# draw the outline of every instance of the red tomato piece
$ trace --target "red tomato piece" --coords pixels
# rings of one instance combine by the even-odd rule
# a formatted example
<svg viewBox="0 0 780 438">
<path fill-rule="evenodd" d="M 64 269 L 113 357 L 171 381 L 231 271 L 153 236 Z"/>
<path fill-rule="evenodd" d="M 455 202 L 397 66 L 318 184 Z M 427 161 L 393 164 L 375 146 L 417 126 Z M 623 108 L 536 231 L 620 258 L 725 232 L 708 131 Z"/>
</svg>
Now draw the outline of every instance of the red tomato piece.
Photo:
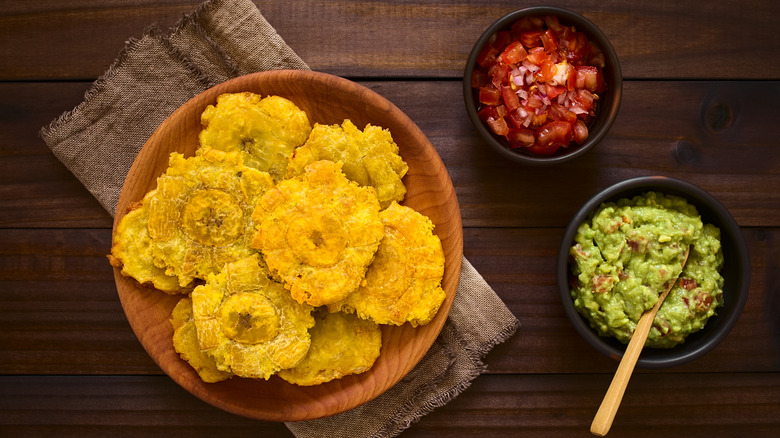
<svg viewBox="0 0 780 438">
<path fill-rule="evenodd" d="M 487 85 L 479 88 L 479 99 L 480 103 L 487 105 L 492 105 L 494 106 L 499 104 L 501 95 L 498 88 L 491 85 Z"/>
<path fill-rule="evenodd" d="M 492 84 L 497 88 L 508 83 L 511 79 L 511 68 L 507 65 L 502 63 L 498 63 L 492 71 Z"/>
<path fill-rule="evenodd" d="M 486 69 L 490 67 L 495 61 L 497 56 L 500 52 L 493 46 L 488 44 L 481 50 L 476 59 L 476 63 L 481 67 Z"/>
<path fill-rule="evenodd" d="M 527 52 L 520 41 L 514 41 L 508 45 L 501 55 L 502 60 L 507 64 L 516 64 L 524 60 L 527 56 Z"/>
<path fill-rule="evenodd" d="M 493 132 L 497 135 L 501 136 L 505 136 L 508 132 L 508 126 L 504 118 L 499 118 L 489 117 L 486 121 L 487 124 Z"/>
<path fill-rule="evenodd" d="M 574 141 L 578 144 L 583 144 L 587 138 L 589 134 L 588 128 L 582 120 L 577 119 L 573 125 L 573 137 Z"/>
<path fill-rule="evenodd" d="M 541 47 L 543 44 L 541 40 L 542 30 L 531 30 L 533 31 L 522 32 L 520 36 L 520 40 L 524 47 L 528 49 L 536 47 Z"/>
<path fill-rule="evenodd" d="M 556 103 L 552 103 L 549 110 L 549 116 L 551 120 L 558 121 L 564 121 L 569 123 L 573 123 L 577 120 L 577 116 L 562 105 Z"/>
<path fill-rule="evenodd" d="M 563 27 L 560 23 L 558 17 L 554 15 L 547 15 L 542 18 L 549 29 L 557 33 L 560 32 Z"/>
<path fill-rule="evenodd" d="M 532 117 L 530 125 L 536 127 L 541 126 L 546 122 L 548 117 L 548 113 L 546 111 L 539 114 L 536 114 Z"/>
<path fill-rule="evenodd" d="M 570 52 L 574 50 L 576 46 L 576 40 L 577 36 L 571 27 L 567 26 L 563 26 L 557 34 L 559 47 L 565 51 Z"/>
<path fill-rule="evenodd" d="M 549 99 L 555 99 L 559 95 L 566 91 L 566 87 L 562 85 L 557 85 L 544 84 L 545 93 Z"/>
<path fill-rule="evenodd" d="M 520 100 L 518 96 L 514 90 L 509 86 L 502 86 L 501 89 L 503 99 L 505 104 L 509 111 L 512 111 L 520 107 Z"/>
<path fill-rule="evenodd" d="M 530 62 L 535 65 L 540 65 L 545 61 L 543 60 L 549 59 L 549 55 L 545 52 L 543 47 L 540 46 L 529 49 L 528 51 L 528 55 L 526 59 Z"/>
<path fill-rule="evenodd" d="M 586 111 L 590 111 L 593 106 L 594 101 L 595 97 L 592 93 L 587 90 L 583 89 L 578 89 L 572 98 L 573 103 L 580 107 Z"/>
<path fill-rule="evenodd" d="M 557 71 L 555 62 L 548 58 L 543 61 L 541 65 L 541 69 L 535 74 L 535 79 L 539 82 L 547 82 L 553 79 Z"/>
<path fill-rule="evenodd" d="M 495 118 L 495 107 L 493 106 L 484 106 L 479 110 L 477 114 L 479 119 L 484 122 L 486 122 L 488 118 Z"/>
<path fill-rule="evenodd" d="M 495 114 L 494 118 L 503 118 L 507 116 L 508 114 L 508 110 L 506 106 L 504 105 L 499 105 L 494 108 Z"/>
<path fill-rule="evenodd" d="M 559 149 L 560 145 L 542 145 L 535 143 L 525 149 L 534 154 L 548 156 L 553 154 Z"/>
<path fill-rule="evenodd" d="M 537 132 L 537 144 L 540 146 L 550 146 L 563 147 L 567 147 L 572 140 L 572 126 L 570 123 L 561 121 L 552 121 L 541 127 Z"/>
<path fill-rule="evenodd" d="M 508 142 L 511 149 L 516 149 L 522 147 L 529 147 L 533 145 L 535 141 L 535 134 L 533 130 L 521 127 L 513 129 L 509 129 L 509 130 L 506 136 Z"/>
<path fill-rule="evenodd" d="M 583 88 L 589 91 L 594 92 L 599 88 L 599 71 L 596 67 L 585 65 L 576 67 L 576 88 Z"/>
<path fill-rule="evenodd" d="M 524 127 L 524 123 L 526 116 L 521 112 L 525 110 L 520 109 L 515 110 L 510 112 L 507 117 L 508 121 L 513 127 L 518 128 Z"/>
<path fill-rule="evenodd" d="M 547 52 L 555 52 L 558 48 L 558 41 L 556 36 L 552 29 L 549 29 L 543 33 L 540 38 L 543 44 L 544 50 Z"/>
</svg>

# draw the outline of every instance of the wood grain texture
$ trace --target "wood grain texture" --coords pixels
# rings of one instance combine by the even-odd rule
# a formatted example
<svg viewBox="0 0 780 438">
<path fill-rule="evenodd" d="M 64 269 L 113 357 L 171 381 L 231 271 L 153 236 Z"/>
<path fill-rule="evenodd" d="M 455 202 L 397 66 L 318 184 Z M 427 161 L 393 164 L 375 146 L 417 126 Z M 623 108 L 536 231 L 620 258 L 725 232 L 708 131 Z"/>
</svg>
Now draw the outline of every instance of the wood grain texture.
<svg viewBox="0 0 780 438">
<path fill-rule="evenodd" d="M 403 180 L 407 190 L 403 203 L 430 218 L 435 226 L 434 231 L 441 241 L 445 259 L 443 285 L 446 297 L 437 314 L 429 324 L 415 328 L 408 325 L 382 327 L 382 353 L 369 371 L 314 386 L 303 387 L 287 383 L 277 377 L 268 380 L 232 379 L 217 383 L 204 383 L 191 366 L 182 360 L 173 348 L 170 314 L 179 299 L 139 285 L 135 280 L 123 276 L 115 269 L 118 293 L 129 322 L 140 341 L 158 365 L 184 388 L 206 401 L 234 413 L 264 420 L 297 421 L 332 415 L 351 409 L 373 399 L 398 382 L 419 362 L 434 342 L 446 320 L 457 290 L 462 258 L 462 228 L 456 195 L 447 171 L 435 150 L 419 128 L 392 103 L 359 84 L 334 76 L 315 72 L 290 70 L 260 73 L 237 78 L 214 87 L 193 98 L 163 121 L 144 146 L 129 171 L 117 207 L 116 226 L 132 203 L 140 201 L 148 191 L 156 186 L 157 178 L 165 172 L 171 151 L 192 157 L 199 144 L 198 137 L 201 131 L 200 116 L 208 105 L 216 104 L 217 97 L 224 93 L 249 91 L 263 95 L 276 95 L 289 99 L 309 116 L 310 123 L 335 124 L 350 119 L 358 128 L 370 124 L 389 129 L 409 170 Z"/>
<path fill-rule="evenodd" d="M 593 350 L 575 331 L 563 313 L 555 282 L 555 253 L 568 220 L 589 196 L 610 184 L 635 176 L 657 174 L 685 179 L 709 191 L 729 209 L 741 226 L 751 257 L 751 291 L 742 316 L 728 337 L 713 351 L 691 363 L 665 370 L 636 369 L 610 437 L 721 436 L 775 437 L 780 426 L 780 178 L 778 103 L 780 92 L 780 37 L 775 29 L 780 3 L 772 1 L 555 1 L 547 4 L 579 11 L 603 29 L 618 52 L 625 81 L 621 111 L 607 138 L 592 152 L 571 164 L 551 169 L 528 168 L 505 162 L 479 141 L 464 112 L 460 80 L 467 56 L 480 32 L 501 15 L 522 6 L 509 0 L 294 1 L 256 0 L 261 11 L 283 38 L 313 69 L 354 79 L 393 102 L 420 127 L 440 156 L 453 183 L 462 212 L 464 254 L 523 324 L 517 334 L 486 355 L 487 371 L 455 400 L 425 416 L 400 437 L 503 436 L 584 437 L 617 363 Z M 139 38 L 152 23 L 164 32 L 201 2 L 197 0 L 44 0 L 32 2 L 0 2 L 0 146 L 0 436 L 101 436 L 293 436 L 281 423 L 248 420 L 213 407 L 182 389 L 159 368 L 137 339 L 124 314 L 106 255 L 110 246 L 112 219 L 37 137 L 39 129 L 60 114 L 73 108 L 119 54 L 128 38 Z"/>
<path fill-rule="evenodd" d="M 185 434 L 190 438 L 221 436 L 261 436 L 292 437 L 283 424 L 250 420 L 225 413 L 191 396 L 165 377 L 133 377 L 92 376 L 78 377 L 0 376 L 0 387 L 6 397 L 0 398 L 0 426 L 9 436 L 36 437 L 61 436 L 102 437 L 108 435 L 156 437 Z M 663 436 L 708 437 L 715 436 L 743 436 L 742 432 L 749 429 L 751 438 L 775 437 L 780 423 L 780 376 L 757 373 L 673 374 L 638 375 L 634 380 L 609 436 L 648 438 Z M 589 437 L 588 425 L 610 376 L 584 374 L 562 375 L 519 375 L 487 375 L 477 378 L 471 387 L 452 402 L 435 410 L 403 433 L 400 437 L 506 436 Z M 667 410 L 671 413 L 660 417 L 648 414 L 648 410 Z M 691 413 L 683 416 L 673 414 L 680 412 Z"/>
<path fill-rule="evenodd" d="M 552 168 L 527 167 L 507 162 L 480 140 L 467 118 L 458 81 L 392 81 L 360 81 L 400 108 L 420 127 L 441 157 L 454 184 L 465 227 L 536 227 L 565 226 L 579 207 L 593 194 L 618 181 L 639 175 L 663 175 L 682 179 L 704 188 L 726 206 L 741 226 L 780 226 L 780 190 L 765 191 L 759 187 L 780 187 L 780 155 L 776 151 L 775 139 L 780 137 L 780 124 L 776 123 L 775 102 L 780 101 L 780 82 L 678 81 L 626 82 L 620 113 L 608 136 L 593 150 L 573 162 Z M 0 226 L 14 227 L 110 226 L 110 218 L 73 176 L 55 158 L 38 136 L 38 130 L 59 114 L 78 104 L 87 88 L 83 83 L 0 83 L 0 94 L 8 99 L 0 119 L 0 178 Z"/>
<path fill-rule="evenodd" d="M 110 229 L 22 230 L 0 230 L 0 332 L 0 374 L 82 375 L 87 374 L 161 374 L 159 367 L 154 363 L 133 334 L 119 302 L 111 268 L 105 258 L 110 246 Z M 464 231 L 464 254 L 522 323 L 519 333 L 487 355 L 488 372 L 499 374 L 519 373 L 526 374 L 613 373 L 617 363 L 594 350 L 576 332 L 565 316 L 558 294 L 555 279 L 556 249 L 563 235 L 563 229 L 496 229 L 468 228 Z M 780 372 L 780 323 L 775 316 L 780 309 L 780 230 L 774 229 L 746 229 L 744 234 L 751 257 L 752 272 L 750 296 L 739 322 L 726 339 L 711 352 L 691 363 L 659 372 L 698 373 L 752 372 L 759 373 Z M 652 371 L 639 369 L 638 374 Z"/>
<path fill-rule="evenodd" d="M 256 1 L 258 7 L 285 40 L 313 69 L 343 76 L 419 77 L 456 78 L 461 76 L 467 55 L 480 34 L 499 17 L 523 6 L 511 1 L 405 1 L 367 2 L 360 0 L 321 1 L 309 0 L 290 2 Z M 775 31 L 774 20 L 780 13 L 780 5 L 774 2 L 743 2 L 732 0 L 713 3 L 701 0 L 692 3 L 669 0 L 632 4 L 589 0 L 549 2 L 545 5 L 564 7 L 580 13 L 601 27 L 616 49 L 626 78 L 659 79 L 780 79 L 780 58 L 766 55 L 780 51 L 780 39 Z M 174 0 L 162 2 L 105 1 L 87 4 L 82 2 L 47 0 L 29 5 L 13 2 L 0 3 L 0 57 L 14 62 L 0 64 L 0 80 L 76 79 L 97 78 L 108 67 L 129 36 L 139 38 L 151 23 L 164 30 L 173 25 L 181 15 L 193 9 L 199 2 Z"/>
</svg>

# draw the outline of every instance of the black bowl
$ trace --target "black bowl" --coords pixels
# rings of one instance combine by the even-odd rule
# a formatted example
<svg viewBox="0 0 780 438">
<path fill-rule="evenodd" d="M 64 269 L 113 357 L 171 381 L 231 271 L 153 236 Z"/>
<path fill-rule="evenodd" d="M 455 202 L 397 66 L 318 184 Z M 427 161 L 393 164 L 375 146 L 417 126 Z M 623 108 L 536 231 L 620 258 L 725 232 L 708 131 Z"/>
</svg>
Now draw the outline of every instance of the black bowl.
<svg viewBox="0 0 780 438">
<path fill-rule="evenodd" d="M 744 307 L 749 292 L 750 270 L 749 254 L 739 227 L 727 209 L 711 195 L 695 185 L 676 179 L 657 176 L 630 179 L 611 186 L 594 196 L 582 206 L 569 223 L 559 249 L 557 264 L 557 279 L 561 298 L 565 312 L 579 334 L 591 345 L 602 353 L 617 360 L 623 356 L 626 346 L 612 337 L 601 337 L 590 326 L 587 320 L 578 313 L 574 306 L 569 287 L 569 252 L 578 228 L 601 203 L 635 196 L 650 191 L 683 197 L 696 207 L 704 223 L 710 223 L 720 228 L 724 265 L 721 274 L 724 278 L 723 305 L 708 321 L 703 329 L 688 336 L 684 343 L 668 349 L 644 348 L 636 365 L 645 368 L 660 368 L 680 365 L 697 359 L 712 349 L 725 338 L 736 323 Z"/>
<path fill-rule="evenodd" d="M 510 160 L 530 164 L 554 164 L 570 160 L 583 154 L 594 147 L 607 134 L 617 115 L 622 95 L 622 76 L 619 62 L 616 52 L 607 38 L 599 28 L 580 14 L 564 9 L 552 7 L 531 7 L 512 12 L 504 16 L 491 25 L 480 37 L 475 44 L 467 60 L 464 72 L 463 88 L 466 110 L 472 123 L 481 137 L 497 152 Z M 569 25 L 586 34 L 590 42 L 600 48 L 605 57 L 604 77 L 608 90 L 600 95 L 599 104 L 595 118 L 588 124 L 589 136 L 582 145 L 573 145 L 566 148 L 561 148 L 552 156 L 541 156 L 517 150 L 509 149 L 504 139 L 492 133 L 477 116 L 477 106 L 478 100 L 475 96 L 476 92 L 471 86 L 472 75 L 480 51 L 495 33 L 501 30 L 510 28 L 513 23 L 526 16 L 543 16 L 546 15 L 555 15 L 563 25 Z"/>
</svg>

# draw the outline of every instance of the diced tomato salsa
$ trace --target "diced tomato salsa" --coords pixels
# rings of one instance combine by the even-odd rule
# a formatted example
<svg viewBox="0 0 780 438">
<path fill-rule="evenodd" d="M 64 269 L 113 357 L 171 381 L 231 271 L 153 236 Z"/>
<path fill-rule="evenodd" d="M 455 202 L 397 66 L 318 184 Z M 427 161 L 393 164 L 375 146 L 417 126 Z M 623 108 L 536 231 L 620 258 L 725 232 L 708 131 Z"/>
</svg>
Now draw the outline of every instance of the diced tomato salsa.
<svg viewBox="0 0 780 438">
<path fill-rule="evenodd" d="M 539 155 L 552 155 L 560 148 L 567 148 L 572 144 L 583 144 L 588 136 L 588 124 L 596 114 L 599 97 L 607 88 L 603 74 L 604 56 L 598 47 L 590 43 L 586 35 L 573 27 L 562 25 L 555 15 L 525 17 L 514 23 L 510 28 L 497 32 L 479 53 L 472 76 L 471 85 L 478 97 L 478 116 L 493 133 L 506 139 L 509 148 Z"/>
</svg>

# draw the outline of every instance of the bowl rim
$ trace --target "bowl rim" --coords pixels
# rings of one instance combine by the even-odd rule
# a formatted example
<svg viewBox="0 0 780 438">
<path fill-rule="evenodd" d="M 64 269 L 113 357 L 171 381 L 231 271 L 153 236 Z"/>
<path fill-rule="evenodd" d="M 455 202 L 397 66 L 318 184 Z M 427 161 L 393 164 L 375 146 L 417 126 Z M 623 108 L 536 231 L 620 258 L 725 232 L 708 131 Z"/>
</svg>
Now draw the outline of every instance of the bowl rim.
<svg viewBox="0 0 780 438">
<path fill-rule="evenodd" d="M 618 182 L 600 191 L 583 204 L 569 222 L 559 247 L 557 262 L 557 279 L 560 297 L 566 314 L 578 333 L 593 347 L 603 354 L 616 360 L 622 358 L 626 345 L 619 344 L 615 338 L 600 337 L 584 317 L 578 313 L 574 306 L 569 287 L 569 265 L 568 252 L 579 225 L 597 208 L 604 202 L 632 196 L 636 194 L 652 191 L 681 196 L 696 207 L 703 220 L 706 212 L 710 219 L 715 218 L 721 231 L 721 240 L 734 254 L 727 259 L 736 261 L 734 285 L 729 287 L 736 290 L 736 301 L 719 309 L 718 313 L 712 316 L 703 329 L 690 335 L 686 342 L 670 349 L 648 349 L 655 354 L 638 358 L 637 366 L 644 368 L 663 368 L 681 365 L 699 358 L 714 348 L 727 336 L 738 320 L 748 298 L 750 279 L 750 260 L 748 250 L 739 226 L 731 214 L 714 196 L 694 184 L 675 178 L 663 176 L 640 176 Z M 687 344 L 693 336 L 698 340 L 693 344 Z M 694 345 L 690 349 L 685 345 Z"/>
<path fill-rule="evenodd" d="M 474 45 L 467 59 L 464 71 L 462 89 L 468 116 L 481 138 L 490 145 L 493 150 L 512 161 L 535 165 L 545 165 L 562 163 L 583 155 L 603 139 L 610 130 L 618 113 L 622 98 L 622 73 L 617 53 L 609 40 L 599 27 L 579 13 L 559 7 L 535 6 L 513 11 L 498 19 L 483 32 Z M 605 64 L 614 81 L 609 90 L 609 106 L 599 108 L 599 112 L 604 114 L 602 127 L 594 134 L 589 136 L 585 143 L 568 153 L 546 157 L 529 155 L 510 150 L 487 129 L 477 115 L 475 101 L 472 94 L 471 79 L 477 56 L 492 35 L 523 17 L 536 15 L 555 15 L 574 25 L 587 34 L 590 40 L 595 40 L 605 56 Z"/>
</svg>

